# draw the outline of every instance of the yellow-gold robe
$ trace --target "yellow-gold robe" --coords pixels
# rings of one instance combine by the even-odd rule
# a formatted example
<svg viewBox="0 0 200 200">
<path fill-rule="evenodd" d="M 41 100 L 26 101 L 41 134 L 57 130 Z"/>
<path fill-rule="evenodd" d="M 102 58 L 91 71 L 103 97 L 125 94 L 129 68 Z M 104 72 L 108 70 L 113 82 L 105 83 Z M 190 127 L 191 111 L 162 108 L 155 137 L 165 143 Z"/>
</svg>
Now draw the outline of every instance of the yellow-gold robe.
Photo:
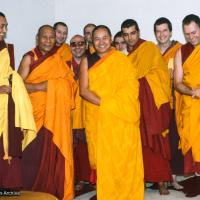
<svg viewBox="0 0 200 200">
<path fill-rule="evenodd" d="M 199 127 L 200 119 L 200 100 L 198 99 L 194 99 L 190 96 L 181 94 L 177 92 L 176 93 L 176 114 L 177 126 L 180 138 L 180 148 L 181 148 L 184 155 L 191 149 L 194 162 L 200 162 L 200 125 Z M 200 45 L 198 45 L 189 56 L 183 65 L 183 83 L 187 86 L 191 88 L 200 88 Z"/>
<path fill-rule="evenodd" d="M 95 63 L 89 70 L 89 89 L 98 95 L 101 100 L 100 106 L 97 106 L 86 101 L 86 117 L 85 121 L 87 140 L 89 147 L 90 160 L 97 170 L 97 196 L 98 200 L 140 200 L 144 199 L 143 165 L 140 133 L 139 129 L 140 109 L 138 97 L 139 85 L 136 76 L 136 72 L 127 57 L 117 50 L 112 50 L 108 54 Z"/>
</svg>

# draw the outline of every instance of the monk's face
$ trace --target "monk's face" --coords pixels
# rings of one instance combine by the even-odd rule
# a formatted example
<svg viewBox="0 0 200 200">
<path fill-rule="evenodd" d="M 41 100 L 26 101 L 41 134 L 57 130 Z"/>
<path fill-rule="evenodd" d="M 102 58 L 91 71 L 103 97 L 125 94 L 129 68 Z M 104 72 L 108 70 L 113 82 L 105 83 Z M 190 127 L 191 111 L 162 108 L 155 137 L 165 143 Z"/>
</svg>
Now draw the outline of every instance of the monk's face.
<svg viewBox="0 0 200 200">
<path fill-rule="evenodd" d="M 62 25 L 57 25 L 55 32 L 56 32 L 56 44 L 59 46 L 64 43 L 65 43 L 68 35 L 68 28 Z"/>
<path fill-rule="evenodd" d="M 45 54 L 52 50 L 53 46 L 54 48 L 55 42 L 55 33 L 53 29 L 49 27 L 44 27 L 40 32 L 37 37 L 38 44 L 39 48 L 43 55 L 44 54 Z"/>
<path fill-rule="evenodd" d="M 114 41 L 114 45 L 117 50 L 122 51 L 126 50 L 127 48 L 127 46 L 125 41 L 123 37 L 116 37 Z"/>
<path fill-rule="evenodd" d="M 4 40 L 5 36 L 6 38 L 7 29 L 7 25 L 8 25 L 7 21 L 5 17 L 0 16 L 0 41 Z"/>
<path fill-rule="evenodd" d="M 92 43 L 92 33 L 95 27 L 93 26 L 89 26 L 85 28 L 84 33 L 85 40 L 90 44 Z"/>
<path fill-rule="evenodd" d="M 186 41 L 190 43 L 194 46 L 197 46 L 200 42 L 200 27 L 194 22 L 189 23 L 191 24 L 185 25 L 183 26 L 183 30 L 185 37 Z"/>
<path fill-rule="evenodd" d="M 137 42 L 139 39 L 139 35 L 140 37 L 139 31 L 137 31 L 135 26 L 132 26 L 128 28 L 122 28 L 123 36 L 125 41 L 130 48 L 134 46 Z"/>
<path fill-rule="evenodd" d="M 72 38 L 70 42 L 70 47 L 73 57 L 78 58 L 76 59 L 82 58 L 85 54 L 86 49 L 86 45 L 84 37 L 80 36 L 76 36 Z"/>
<path fill-rule="evenodd" d="M 169 43 L 170 39 L 172 35 L 171 31 L 170 31 L 167 23 L 162 23 L 164 24 L 156 25 L 155 36 L 156 36 L 156 40 L 157 40 L 159 44 L 165 44 Z"/>
<path fill-rule="evenodd" d="M 107 29 L 104 28 L 100 28 L 96 30 L 95 31 L 93 34 L 93 44 L 96 51 L 100 57 L 101 57 L 107 54 L 111 49 L 112 38 L 111 37 L 107 30 Z"/>
</svg>

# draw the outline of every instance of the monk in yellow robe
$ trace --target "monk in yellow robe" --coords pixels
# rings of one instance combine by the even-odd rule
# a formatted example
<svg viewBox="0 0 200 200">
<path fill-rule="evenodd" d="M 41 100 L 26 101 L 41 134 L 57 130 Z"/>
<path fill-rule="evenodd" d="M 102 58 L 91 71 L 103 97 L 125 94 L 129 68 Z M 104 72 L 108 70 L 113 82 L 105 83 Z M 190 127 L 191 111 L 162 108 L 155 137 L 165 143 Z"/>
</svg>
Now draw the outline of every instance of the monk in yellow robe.
<svg viewBox="0 0 200 200">
<path fill-rule="evenodd" d="M 169 193 L 164 182 L 171 181 L 170 156 L 170 151 L 168 137 L 167 133 L 168 131 L 171 113 L 169 101 L 170 93 L 170 82 L 168 70 L 165 64 L 157 46 L 151 42 L 140 39 L 139 34 L 140 34 L 138 25 L 136 21 L 131 19 L 127 19 L 122 23 L 121 28 L 123 35 L 128 47 L 129 53 L 128 57 L 132 63 L 137 72 L 137 77 L 139 80 L 139 97 L 141 108 L 140 127 L 143 149 L 144 171 L 144 177 L 145 181 L 150 182 L 159 183 L 159 191 L 161 195 L 165 195 Z"/>
<path fill-rule="evenodd" d="M 27 53 L 22 60 L 19 68 L 19 72 L 25 82 L 33 107 L 33 112 L 37 128 L 37 137 L 23 154 L 23 160 L 24 170 L 23 168 L 24 188 L 36 191 L 41 191 L 50 193 L 56 196 L 60 199 L 67 200 L 72 200 L 74 191 L 73 190 L 73 155 L 71 125 L 71 111 L 74 107 L 75 86 L 76 86 L 75 82 L 73 78 L 73 73 L 63 60 L 58 52 L 57 54 L 54 49 L 55 39 L 55 33 L 52 27 L 48 25 L 44 25 L 39 29 L 37 37 L 38 43 L 38 47 Z"/>
<path fill-rule="evenodd" d="M 176 124 L 175 115 L 175 104 L 174 83 L 173 77 L 174 67 L 174 58 L 176 51 L 180 48 L 181 44 L 177 41 L 171 40 L 172 34 L 172 25 L 169 19 L 165 18 L 166 17 L 161 17 L 156 20 L 154 24 L 154 33 L 157 41 L 157 45 L 159 48 L 166 65 L 168 66 L 168 68 L 170 75 L 171 80 L 170 81 L 170 90 L 171 88 L 170 97 L 170 103 L 172 111 L 172 115 L 170 123 L 169 132 L 169 138 L 171 150 L 171 157 L 172 179 L 172 187 L 173 187 L 178 190 L 182 189 L 182 186 L 178 183 L 176 179 L 176 175 L 180 175 L 183 174 L 183 157 L 181 151 L 178 147 L 179 139 L 179 137 Z"/>
<path fill-rule="evenodd" d="M 30 100 L 22 79 L 13 69 L 14 67 L 14 56 L 13 52 L 8 50 L 9 46 L 5 43 L 4 38 L 7 31 L 7 22 L 6 18 L 4 14 L 0 12 L 0 78 L 0 189 L 19 189 L 22 187 L 21 172 L 21 160 L 22 152 L 27 146 L 36 136 L 36 128 L 34 120 L 32 113 L 32 108 Z M 10 51 L 13 54 L 9 54 Z"/>
<path fill-rule="evenodd" d="M 139 127 L 140 112 L 138 96 L 138 82 L 136 78 L 136 72 L 130 62 L 125 55 L 118 51 L 111 48 L 111 34 L 109 28 L 103 25 L 95 27 L 93 34 L 93 43 L 97 53 L 90 56 L 82 61 L 80 72 L 80 95 L 86 100 L 85 119 L 86 134 L 88 143 L 89 155 L 91 166 L 97 170 L 97 200 L 125 200 L 129 199 L 136 200 L 140 200 L 144 199 L 143 167 L 141 143 Z"/>
<path fill-rule="evenodd" d="M 199 124 L 200 114 L 200 52 L 200 17 L 192 14 L 185 17 L 182 22 L 183 30 L 187 43 L 180 48 L 177 52 L 175 58 L 175 89 L 177 90 L 176 97 L 176 116 L 178 132 L 180 136 L 180 147 L 184 156 L 185 161 L 184 166 L 184 173 L 187 174 L 195 173 L 195 176 L 183 182 L 184 190 L 183 190 L 187 197 L 192 197 L 196 196 L 200 194 L 200 128 Z"/>
<path fill-rule="evenodd" d="M 61 56 L 65 62 L 68 61 L 72 59 L 72 56 L 69 45 L 66 42 L 68 34 L 68 26 L 63 22 L 56 22 L 53 27 L 55 31 L 56 35 L 56 47 L 54 47 L 58 50 L 57 51 Z"/>
</svg>

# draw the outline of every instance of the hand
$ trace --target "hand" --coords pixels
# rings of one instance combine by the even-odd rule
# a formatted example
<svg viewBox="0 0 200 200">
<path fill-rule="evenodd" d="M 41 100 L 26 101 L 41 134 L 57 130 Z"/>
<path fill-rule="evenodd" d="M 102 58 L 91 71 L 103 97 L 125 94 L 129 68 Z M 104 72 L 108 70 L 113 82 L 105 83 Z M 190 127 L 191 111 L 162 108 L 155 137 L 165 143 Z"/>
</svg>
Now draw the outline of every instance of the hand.
<svg viewBox="0 0 200 200">
<path fill-rule="evenodd" d="M 12 90 L 11 86 L 3 85 L 1 86 L 0 87 L 0 94 L 7 94 L 11 93 Z"/>
<path fill-rule="evenodd" d="M 200 99 L 200 88 L 193 88 L 192 91 L 192 98 L 196 99 Z"/>
<path fill-rule="evenodd" d="M 37 83 L 37 87 L 39 91 L 47 91 L 47 83 L 49 82 L 45 81 L 43 82 Z"/>
</svg>

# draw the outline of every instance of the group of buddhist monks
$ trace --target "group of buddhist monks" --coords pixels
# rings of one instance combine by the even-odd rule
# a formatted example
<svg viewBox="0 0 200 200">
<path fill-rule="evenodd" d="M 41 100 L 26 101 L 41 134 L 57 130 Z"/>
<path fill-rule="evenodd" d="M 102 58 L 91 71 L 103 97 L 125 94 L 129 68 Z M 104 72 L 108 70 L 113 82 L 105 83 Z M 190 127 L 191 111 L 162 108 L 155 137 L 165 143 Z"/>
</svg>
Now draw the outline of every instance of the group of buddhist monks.
<svg viewBox="0 0 200 200">
<path fill-rule="evenodd" d="M 174 189 L 183 191 L 186 197 L 192 197 L 200 195 L 200 68 L 200 18 L 196 15 L 192 14 L 185 17 L 182 23 L 183 32 L 187 43 L 183 45 L 177 41 L 171 40 L 172 34 L 172 24 L 167 18 L 161 17 L 154 22 L 154 32 L 158 44 L 140 38 L 140 30 L 136 21 L 132 19 L 125 20 L 121 25 L 121 31 L 116 34 L 113 41 L 110 29 L 104 25 L 87 24 L 83 30 L 83 35 L 74 35 L 70 40 L 70 44 L 65 43 L 67 38 L 68 28 L 64 22 L 56 22 L 54 26 L 44 25 L 39 28 L 36 39 L 36 47 L 24 54 L 17 73 L 14 69 L 14 55 L 13 46 L 4 42 L 8 24 L 5 15 L 0 12 L 0 189 L 41 191 L 52 194 L 61 200 L 72 200 L 75 195 L 80 195 L 84 189 L 88 191 L 94 190 L 96 184 L 97 194 L 90 200 L 144 200 L 145 182 L 155 183 L 150 187 L 158 190 L 161 195 L 169 195 L 169 182 Z M 178 183 L 175 176 L 183 174 L 192 176 Z"/>
</svg>

